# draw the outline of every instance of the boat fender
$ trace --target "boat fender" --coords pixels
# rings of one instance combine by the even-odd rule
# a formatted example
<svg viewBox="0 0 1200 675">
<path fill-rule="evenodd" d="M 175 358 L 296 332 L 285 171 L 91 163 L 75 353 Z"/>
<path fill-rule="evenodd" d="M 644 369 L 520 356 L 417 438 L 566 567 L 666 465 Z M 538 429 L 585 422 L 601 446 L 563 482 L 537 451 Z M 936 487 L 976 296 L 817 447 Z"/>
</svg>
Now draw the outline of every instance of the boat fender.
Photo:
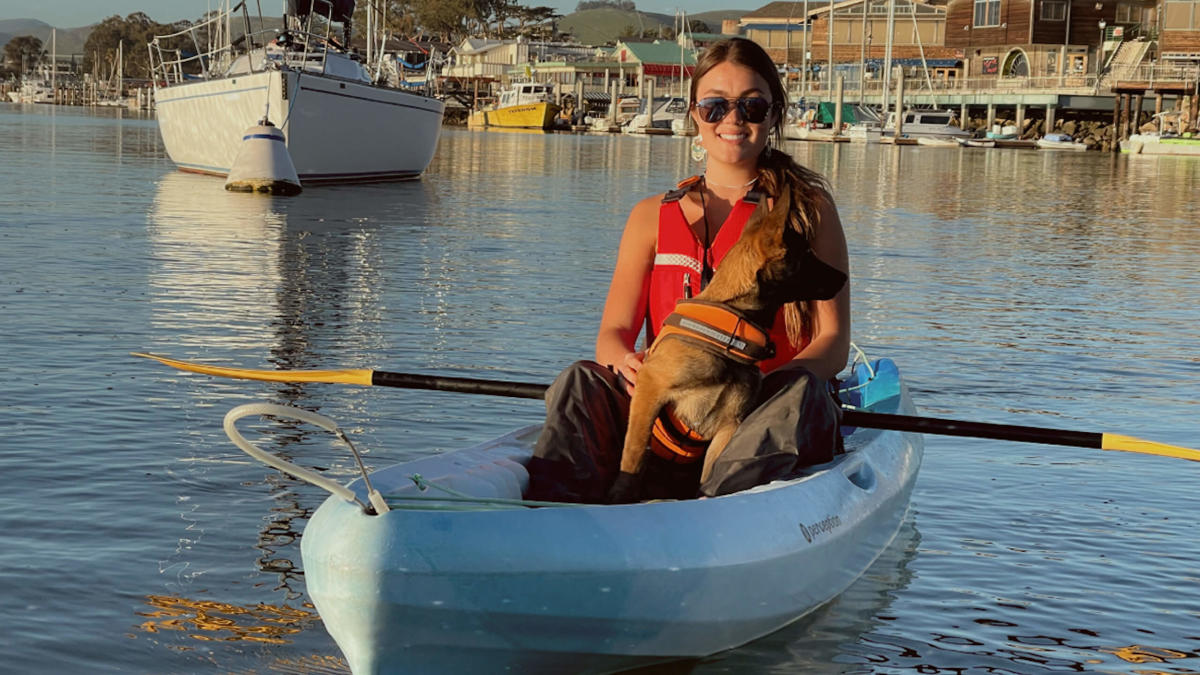
<svg viewBox="0 0 1200 675">
<path fill-rule="evenodd" d="M 225 185 L 226 190 L 241 192 L 258 192 L 276 195 L 295 195 L 301 192 L 301 184 L 287 148 L 284 133 L 265 118 L 244 132 L 241 145 L 228 175 Z"/>
</svg>

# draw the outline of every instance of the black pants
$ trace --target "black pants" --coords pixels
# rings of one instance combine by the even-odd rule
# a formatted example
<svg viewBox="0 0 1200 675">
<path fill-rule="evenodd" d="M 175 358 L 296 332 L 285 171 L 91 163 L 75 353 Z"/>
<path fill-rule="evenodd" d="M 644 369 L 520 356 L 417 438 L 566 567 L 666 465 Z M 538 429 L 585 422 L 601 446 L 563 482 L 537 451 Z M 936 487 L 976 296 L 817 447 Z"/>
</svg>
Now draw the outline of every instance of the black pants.
<svg viewBox="0 0 1200 675">
<path fill-rule="evenodd" d="M 805 368 L 784 366 L 765 376 L 757 407 L 742 423 L 717 461 L 708 480 L 697 489 L 702 461 L 677 465 L 648 452 L 643 480 L 647 498 L 686 498 L 727 494 L 796 474 L 801 468 L 831 460 L 840 447 L 838 408 L 826 385 Z M 610 486 L 618 475 L 630 400 L 618 375 L 593 361 L 579 361 L 562 371 L 546 393 L 547 417 L 528 468 L 531 476 L 528 499 L 604 504 Z"/>
</svg>

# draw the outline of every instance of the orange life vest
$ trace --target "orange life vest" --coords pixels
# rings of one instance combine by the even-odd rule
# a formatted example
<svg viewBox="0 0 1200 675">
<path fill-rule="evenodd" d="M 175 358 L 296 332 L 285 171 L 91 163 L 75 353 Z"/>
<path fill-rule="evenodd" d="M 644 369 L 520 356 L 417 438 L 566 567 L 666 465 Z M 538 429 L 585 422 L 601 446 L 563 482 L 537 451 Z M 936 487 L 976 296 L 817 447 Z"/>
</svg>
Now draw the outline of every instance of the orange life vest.
<svg viewBox="0 0 1200 675">
<path fill-rule="evenodd" d="M 710 269 L 715 270 L 740 236 L 762 197 L 761 193 L 751 191 L 737 202 L 708 247 L 698 239 L 684 216 L 680 201 L 700 177 L 691 177 L 664 196 L 660 209 L 657 242 L 649 289 L 647 315 L 647 344 L 653 345 L 657 336 L 678 335 L 745 363 L 757 363 L 762 372 L 768 372 L 792 359 L 800 350 L 788 341 L 782 308 L 776 315 L 772 327 L 758 327 L 726 309 L 689 299 L 699 294 L 706 255 Z M 690 463 L 702 457 L 710 441 L 700 437 L 675 415 L 672 406 L 667 406 L 654 422 L 650 447 L 656 455 L 675 463 Z"/>
<path fill-rule="evenodd" d="M 706 251 L 704 242 L 699 241 L 684 216 L 680 200 L 697 181 L 696 177 L 681 182 L 679 188 L 666 194 L 660 207 L 657 243 L 649 288 L 647 314 L 647 346 L 660 333 L 668 316 L 675 312 L 677 302 L 686 297 L 695 297 L 701 290 L 701 276 L 706 253 L 710 267 L 715 270 L 739 237 L 762 197 L 761 193 L 752 191 L 736 203 L 726 220 L 721 226 Z M 758 363 L 760 368 L 765 374 L 791 360 L 800 350 L 788 341 L 782 308 L 769 328 L 771 342 L 775 344 L 775 355 Z"/>
</svg>

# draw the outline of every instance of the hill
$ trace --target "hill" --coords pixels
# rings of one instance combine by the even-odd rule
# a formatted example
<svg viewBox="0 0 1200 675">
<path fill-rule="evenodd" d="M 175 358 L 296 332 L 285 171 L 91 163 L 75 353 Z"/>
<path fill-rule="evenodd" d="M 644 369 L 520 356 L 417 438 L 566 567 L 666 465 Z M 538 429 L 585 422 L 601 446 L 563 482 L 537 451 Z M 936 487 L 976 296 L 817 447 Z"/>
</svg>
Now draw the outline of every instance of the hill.
<svg viewBox="0 0 1200 675">
<path fill-rule="evenodd" d="M 558 32 L 572 34 L 580 43 L 596 45 L 611 44 L 622 36 L 646 31 L 673 30 L 677 19 L 671 15 L 610 8 L 599 8 L 574 12 L 565 16 L 558 21 Z M 717 10 L 687 16 L 688 20 L 704 22 L 708 27 L 708 32 L 720 33 L 722 19 L 735 19 L 752 10 Z"/>
<path fill-rule="evenodd" d="M 52 26 L 41 21 L 30 19 L 5 19 L 0 21 L 0 49 L 13 38 L 22 36 L 31 35 L 41 40 L 48 53 L 50 51 Z M 55 41 L 57 53 L 62 56 L 75 54 L 82 55 L 83 47 L 91 30 L 91 26 L 75 28 L 58 28 Z"/>
</svg>

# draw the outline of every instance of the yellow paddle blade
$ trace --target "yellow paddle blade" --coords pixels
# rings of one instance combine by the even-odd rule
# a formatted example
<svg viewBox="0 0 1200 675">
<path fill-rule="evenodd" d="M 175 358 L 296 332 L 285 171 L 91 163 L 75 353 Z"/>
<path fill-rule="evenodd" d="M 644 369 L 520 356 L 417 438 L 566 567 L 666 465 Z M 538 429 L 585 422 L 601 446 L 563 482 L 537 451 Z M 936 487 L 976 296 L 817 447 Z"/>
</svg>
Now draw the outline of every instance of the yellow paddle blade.
<svg viewBox="0 0 1200 675">
<path fill-rule="evenodd" d="M 348 384 L 371 386 L 373 370 L 367 369 L 321 370 L 290 370 L 284 371 L 248 369 L 212 366 L 173 359 L 147 353 L 132 352 L 132 355 L 147 358 L 181 370 L 220 377 L 279 382 L 315 382 Z"/>
<path fill-rule="evenodd" d="M 1169 445 L 1117 434 L 1102 433 L 1101 449 L 1163 456 L 1194 461 L 1200 461 L 1200 451 L 1182 447 Z"/>
</svg>

